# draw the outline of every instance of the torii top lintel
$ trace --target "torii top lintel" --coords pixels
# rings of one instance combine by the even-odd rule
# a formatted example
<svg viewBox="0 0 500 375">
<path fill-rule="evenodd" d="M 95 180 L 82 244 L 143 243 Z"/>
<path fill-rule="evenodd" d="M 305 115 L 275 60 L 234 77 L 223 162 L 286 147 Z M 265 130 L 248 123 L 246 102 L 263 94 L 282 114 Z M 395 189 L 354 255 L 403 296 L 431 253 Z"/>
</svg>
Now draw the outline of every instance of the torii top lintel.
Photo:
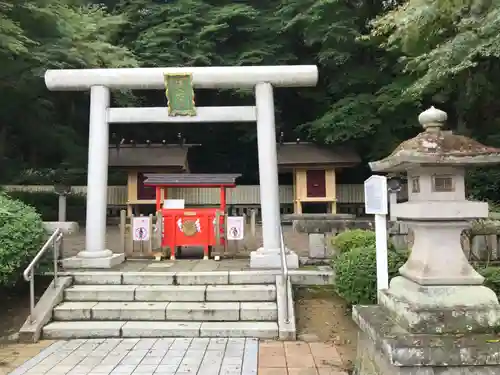
<svg viewBox="0 0 500 375">
<path fill-rule="evenodd" d="M 241 88 L 252 87 L 259 83 L 266 82 L 277 87 L 312 87 L 316 85 L 318 80 L 318 67 L 313 65 L 283 66 L 248 66 L 226 67 L 187 67 L 165 68 L 127 68 L 105 69 L 81 69 L 47 70 L 45 74 L 45 82 L 48 89 L 52 91 L 87 91 L 93 86 L 105 86 L 111 89 L 164 89 L 164 74 L 192 74 L 194 87 L 211 89 L 224 88 Z"/>
</svg>

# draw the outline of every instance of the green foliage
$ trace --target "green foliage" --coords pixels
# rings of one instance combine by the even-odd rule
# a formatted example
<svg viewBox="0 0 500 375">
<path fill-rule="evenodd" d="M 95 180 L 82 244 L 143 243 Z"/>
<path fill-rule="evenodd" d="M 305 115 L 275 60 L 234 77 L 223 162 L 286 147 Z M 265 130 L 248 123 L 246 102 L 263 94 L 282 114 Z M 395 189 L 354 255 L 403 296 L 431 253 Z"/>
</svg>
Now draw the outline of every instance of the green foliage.
<svg viewBox="0 0 500 375">
<path fill-rule="evenodd" d="M 21 273 L 40 249 L 46 236 L 42 221 L 40 215 L 31 207 L 17 200 L 14 200 L 5 195 L 0 193 L 0 286 L 13 286 L 21 277 Z"/>
<path fill-rule="evenodd" d="M 478 168 L 478 169 L 469 171 L 467 174 L 466 183 L 468 195 L 473 199 L 480 200 L 490 200 L 496 202 L 500 202 L 500 170 L 497 168 Z"/>
<path fill-rule="evenodd" d="M 376 237 L 375 232 L 370 230 L 355 229 L 343 232 L 335 236 L 332 240 L 332 244 L 337 251 L 341 254 L 352 250 L 358 248 L 375 247 L 376 243 Z M 392 242 L 389 238 L 388 245 L 389 250 L 393 250 L 395 248 Z"/>
<path fill-rule="evenodd" d="M 352 250 L 358 248 L 374 247 L 376 242 L 376 237 L 373 231 L 358 229 L 353 230 L 349 230 L 341 233 L 332 238 L 332 244 L 339 253 L 341 254 Z"/>
<path fill-rule="evenodd" d="M 451 79 L 468 80 L 473 75 L 481 60 L 500 57 L 500 9 L 495 1 L 467 0 L 462 1 L 442 0 L 433 1 L 427 0 L 409 0 L 402 5 L 380 17 L 374 23 L 373 35 L 384 37 L 383 45 L 387 48 L 404 52 L 405 71 L 417 73 L 417 78 L 408 89 L 409 94 L 419 98 L 425 92 L 434 92 L 438 88 L 444 88 L 449 84 Z"/>
<path fill-rule="evenodd" d="M 58 217 L 58 195 L 52 192 L 33 192 L 16 191 L 7 193 L 11 198 L 16 199 L 30 206 L 34 207 L 43 219 L 45 221 L 57 221 Z M 80 222 L 84 221 L 86 212 L 86 200 L 85 196 L 76 194 L 69 194 L 67 197 L 67 210 L 66 212 L 68 221 L 76 221 Z"/>
<path fill-rule="evenodd" d="M 500 267 L 498 267 L 490 266 L 492 267 L 480 268 L 476 270 L 485 278 L 484 285 L 489 288 L 493 290 L 499 297 L 500 295 Z"/>
<path fill-rule="evenodd" d="M 339 295 L 352 305 L 357 304 L 375 304 L 377 301 L 376 278 L 376 250 L 374 246 L 357 248 L 341 254 L 332 261 L 336 276 L 336 289 Z M 408 251 L 398 250 L 392 250 L 388 252 L 388 260 L 389 278 L 397 276 L 398 270 L 406 261 L 408 257 Z"/>
<path fill-rule="evenodd" d="M 122 15 L 112 15 L 103 7 L 84 0 L 25 0 L 6 2 L 0 0 L 0 87 L 0 100 L 3 104 L 0 108 L 0 161 L 1 179 L 8 180 L 10 174 L 25 167 L 55 166 L 65 160 L 84 165 L 86 153 L 85 141 L 82 136 L 86 131 L 88 120 L 88 104 L 84 95 L 49 95 L 42 78 L 47 68 L 84 68 L 137 66 L 137 60 L 128 47 L 114 43 L 118 32 L 126 25 L 127 19 Z M 75 124 L 80 115 L 84 120 L 79 129 Z"/>
<path fill-rule="evenodd" d="M 53 168 L 65 161 L 76 169 L 84 169 L 78 181 L 84 180 L 88 137 L 88 96 L 80 92 L 47 93 L 42 77 L 46 68 L 209 66 L 297 64 L 316 64 L 319 68 L 319 82 L 316 88 L 276 89 L 276 123 L 288 142 L 298 137 L 332 145 L 346 144 L 358 150 L 365 161 L 387 156 L 397 144 L 421 131 L 416 115 L 431 103 L 448 112 L 450 128 L 494 146 L 500 146 L 500 87 L 497 78 L 500 74 L 500 9 L 497 1 L 475 0 L 375 0 L 257 0 L 249 2 L 222 0 L 107 0 L 100 2 L 89 0 L 0 0 L 0 152 L 0 178 L 6 183 L 12 182 L 19 170 Z M 151 123 L 138 127 L 120 127 L 117 139 L 173 142 L 180 131 L 189 143 L 203 143 L 198 159 L 203 172 L 242 172 L 246 176 L 256 176 L 255 128 L 243 123 L 229 128 L 215 124 L 163 127 Z M 251 90 L 197 90 L 196 105 L 254 105 Z M 497 169 L 469 179 L 473 196 L 500 202 Z M 113 105 L 165 106 L 165 97 L 155 92 L 114 92 Z"/>
<path fill-rule="evenodd" d="M 11 178 L 10 183 L 12 185 L 54 185 L 59 183 L 68 185 L 69 186 L 79 186 L 87 184 L 87 171 L 82 168 L 70 168 L 63 170 L 59 169 L 45 168 L 35 169 L 29 168 L 18 173 Z M 108 185 L 125 185 L 127 182 L 127 171 L 119 170 L 111 170 L 108 174 Z"/>
</svg>

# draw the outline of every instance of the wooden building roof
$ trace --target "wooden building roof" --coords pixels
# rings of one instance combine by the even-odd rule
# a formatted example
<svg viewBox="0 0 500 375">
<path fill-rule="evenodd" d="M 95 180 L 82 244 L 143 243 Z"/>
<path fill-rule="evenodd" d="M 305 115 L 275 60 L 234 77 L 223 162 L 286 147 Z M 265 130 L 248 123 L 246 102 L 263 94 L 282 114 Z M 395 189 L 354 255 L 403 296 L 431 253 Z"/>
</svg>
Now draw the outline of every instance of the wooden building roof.
<svg viewBox="0 0 500 375">
<path fill-rule="evenodd" d="M 167 144 L 139 144 L 135 145 L 125 144 L 118 147 L 114 145 L 110 145 L 109 150 L 109 166 L 126 168 L 135 167 L 157 167 L 178 168 L 183 170 L 187 168 L 187 157 L 189 149 L 191 145 Z"/>
<path fill-rule="evenodd" d="M 145 185 L 162 186 L 171 186 L 188 187 L 203 186 L 207 187 L 216 186 L 234 186 L 237 178 L 241 176 L 241 174 L 190 174 L 192 173 L 174 174 L 169 173 L 167 174 L 154 173 L 150 174 L 144 174 L 146 179 L 144 182 Z"/>
<path fill-rule="evenodd" d="M 360 157 L 355 152 L 344 147 L 326 146 L 322 146 L 307 142 L 292 142 L 288 143 L 282 143 L 277 145 L 277 152 L 278 166 L 282 167 L 305 166 L 323 165 L 340 166 L 346 167 L 355 165 L 361 162 Z"/>
</svg>

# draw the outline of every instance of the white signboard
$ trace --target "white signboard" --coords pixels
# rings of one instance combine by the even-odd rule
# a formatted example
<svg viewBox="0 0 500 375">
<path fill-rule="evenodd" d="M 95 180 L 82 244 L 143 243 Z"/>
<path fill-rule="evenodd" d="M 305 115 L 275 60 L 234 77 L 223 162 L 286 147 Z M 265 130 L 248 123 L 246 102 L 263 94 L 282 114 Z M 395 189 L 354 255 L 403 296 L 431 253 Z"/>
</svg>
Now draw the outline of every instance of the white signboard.
<svg viewBox="0 0 500 375">
<path fill-rule="evenodd" d="M 387 178 L 383 176 L 374 175 L 364 181 L 365 205 L 365 212 L 368 214 L 374 214 L 375 218 L 376 250 L 377 289 L 378 290 L 384 290 L 388 288 L 389 281 L 388 278 L 388 256 L 387 241 L 388 243 L 387 228 L 388 200 Z"/>
<path fill-rule="evenodd" d="M 168 209 L 184 209 L 185 207 L 185 200 L 183 199 L 165 199 L 164 202 L 163 208 Z"/>
<path fill-rule="evenodd" d="M 132 220 L 132 229 L 133 241 L 148 241 L 150 238 L 150 218 L 145 216 L 146 217 L 134 217 Z"/>
<path fill-rule="evenodd" d="M 364 184 L 365 206 L 365 210 L 366 214 L 384 215 L 388 215 L 388 198 L 387 179 L 385 176 L 373 175 L 365 181 Z"/>
<path fill-rule="evenodd" d="M 227 239 L 230 240 L 243 240 L 244 238 L 244 217 L 236 216 L 228 216 L 227 219 Z"/>
</svg>

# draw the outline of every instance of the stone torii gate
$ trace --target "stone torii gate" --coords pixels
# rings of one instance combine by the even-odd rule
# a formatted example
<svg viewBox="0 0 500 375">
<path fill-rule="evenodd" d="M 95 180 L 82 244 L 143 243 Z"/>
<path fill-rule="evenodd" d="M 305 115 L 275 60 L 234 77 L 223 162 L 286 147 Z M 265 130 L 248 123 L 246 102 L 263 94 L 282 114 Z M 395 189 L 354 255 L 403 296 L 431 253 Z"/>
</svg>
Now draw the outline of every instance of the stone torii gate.
<svg viewBox="0 0 500 375">
<path fill-rule="evenodd" d="M 263 247 L 251 253 L 251 268 L 278 268 L 281 264 L 279 251 L 281 243 L 280 232 L 280 207 L 277 166 L 275 120 L 273 87 L 314 87 L 319 79 L 317 66 L 300 66 L 199 67 L 173 68 L 143 68 L 48 70 L 45 75 L 45 84 L 50 91 L 90 91 L 89 141 L 86 221 L 86 248 L 75 257 L 66 259 L 65 267 L 100 268 L 108 268 L 123 261 L 124 254 L 114 254 L 106 248 L 106 222 L 109 128 L 110 123 L 251 122 L 257 121 L 258 153 L 263 236 Z M 167 107 L 123 108 L 110 108 L 110 90 L 117 89 L 163 90 L 165 86 L 164 78 L 165 74 L 191 74 L 194 89 L 255 88 L 256 106 L 197 107 L 197 116 L 169 116 Z M 286 256 L 289 267 L 298 267 L 298 259 L 296 254 L 290 251 Z"/>
</svg>

